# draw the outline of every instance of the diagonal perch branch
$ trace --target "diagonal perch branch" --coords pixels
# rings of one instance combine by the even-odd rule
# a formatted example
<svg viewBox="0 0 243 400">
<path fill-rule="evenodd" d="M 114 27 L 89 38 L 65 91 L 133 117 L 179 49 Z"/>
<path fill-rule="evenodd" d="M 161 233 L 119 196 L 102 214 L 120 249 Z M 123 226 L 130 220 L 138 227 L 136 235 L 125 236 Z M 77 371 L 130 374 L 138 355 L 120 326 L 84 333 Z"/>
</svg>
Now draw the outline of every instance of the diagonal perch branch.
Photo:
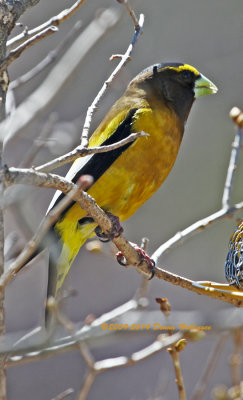
<svg viewBox="0 0 243 400">
<path fill-rule="evenodd" d="M 54 174 L 40 173 L 33 170 L 11 168 L 5 172 L 5 183 L 7 187 L 18 183 L 52 188 L 67 193 L 76 186 L 71 182 Z M 155 269 L 155 277 L 169 282 L 173 284 L 194 292 L 198 294 L 203 294 L 216 299 L 241 307 L 243 306 L 243 298 L 228 297 L 224 292 L 215 291 L 210 288 L 206 289 L 195 285 L 195 282 L 180 276 L 174 274 L 161 268 L 157 267 Z M 81 191 L 78 195 L 74 197 L 74 200 L 78 202 L 83 209 L 89 214 L 102 229 L 106 233 L 113 229 L 112 222 L 105 212 L 97 205 L 95 201 L 88 193 Z M 134 247 L 121 235 L 118 237 L 113 239 L 113 242 L 122 253 L 130 265 L 135 267 L 139 273 L 146 275 L 149 278 L 151 274 L 151 270 L 146 260 L 141 261 L 140 257 Z M 225 209 L 225 214 L 219 217 L 227 216 L 228 212 L 232 213 L 243 208 L 243 202 L 237 204 L 227 211 Z"/>
</svg>

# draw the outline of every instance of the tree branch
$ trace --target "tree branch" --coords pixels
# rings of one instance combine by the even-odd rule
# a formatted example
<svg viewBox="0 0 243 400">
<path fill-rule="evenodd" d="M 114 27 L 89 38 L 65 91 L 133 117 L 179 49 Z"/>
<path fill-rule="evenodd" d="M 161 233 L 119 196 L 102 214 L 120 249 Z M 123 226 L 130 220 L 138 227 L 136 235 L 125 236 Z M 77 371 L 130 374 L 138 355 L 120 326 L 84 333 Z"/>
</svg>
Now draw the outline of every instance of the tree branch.
<svg viewBox="0 0 243 400">
<path fill-rule="evenodd" d="M 101 15 L 89 24 L 83 32 L 79 35 L 60 60 L 54 67 L 40 86 L 24 101 L 19 106 L 11 115 L 8 119 L 1 124 L 0 135 L 0 141 L 5 142 L 5 143 L 11 138 L 18 134 L 20 137 L 25 131 L 26 127 L 44 112 L 52 101 L 63 88 L 68 79 L 76 69 L 88 52 L 94 45 L 106 32 L 109 29 L 117 23 L 119 18 L 118 12 L 113 9 L 107 9 L 101 13 Z M 70 64 L 70 59 L 73 62 Z"/>
<path fill-rule="evenodd" d="M 52 188 L 62 191 L 66 193 L 76 186 L 64 178 L 62 178 L 57 175 L 37 172 L 33 170 L 24 170 L 13 168 L 11 168 L 5 172 L 5 181 L 6 185 L 10 185 L 20 183 Z M 196 293 L 201 294 L 238 306 L 243 306 L 243 293 L 235 289 L 237 295 L 233 295 L 224 291 L 218 291 L 211 288 L 205 288 L 190 280 L 169 272 L 158 267 L 155 267 L 155 277 L 169 282 L 175 285 L 180 286 Z M 105 212 L 97 205 L 95 201 L 88 193 L 82 191 L 79 195 L 74 197 L 74 200 L 78 202 L 83 209 L 88 213 L 101 228 L 104 233 L 107 233 L 112 230 L 113 226 L 112 222 Z M 118 237 L 113 239 L 113 242 L 122 253 L 126 259 L 129 265 L 134 266 L 138 272 L 150 277 L 151 275 L 151 271 L 150 266 L 146 260 L 142 260 L 134 247 L 121 235 Z M 220 217 L 226 216 L 233 213 L 237 210 L 243 208 L 243 202 L 238 204 L 237 204 L 227 211 L 221 211 L 222 215 Z"/>
<path fill-rule="evenodd" d="M 80 32 L 82 25 L 81 21 L 77 21 L 77 22 L 61 43 L 53 50 L 50 51 L 44 59 L 33 68 L 32 69 L 16 79 L 10 83 L 10 88 L 14 90 L 23 84 L 27 83 L 28 82 L 34 78 L 41 72 L 46 69 L 49 65 L 55 61 L 59 55 L 63 52 L 67 45 L 71 43 L 76 35 Z"/>
<path fill-rule="evenodd" d="M 28 32 L 25 31 L 11 39 L 7 42 L 7 46 L 8 50 L 13 47 L 18 45 L 27 39 L 28 39 L 38 34 L 42 31 L 49 28 L 51 26 L 59 26 L 59 24 L 71 17 L 83 4 L 86 0 L 79 0 L 75 2 L 73 6 L 68 9 L 66 9 L 61 12 L 57 15 L 51 18 L 47 21 L 39 26 L 36 27 L 31 30 L 27 31 Z M 26 1 L 26 3 L 30 3 L 32 1 Z M 38 0 L 34 2 L 36 3 L 40 1 Z"/>
<path fill-rule="evenodd" d="M 70 152 L 51 161 L 40 166 L 33 168 L 39 172 L 48 172 L 59 167 L 75 160 L 80 157 L 83 157 L 88 155 L 93 154 L 101 153 L 111 151 L 123 146 L 128 143 L 132 142 L 140 137 L 149 136 L 147 133 L 143 132 L 131 133 L 127 138 L 126 138 L 113 144 L 105 146 L 95 147 L 91 147 L 87 148 L 87 147 L 78 146 Z"/>
<path fill-rule="evenodd" d="M 132 39 L 130 44 L 127 49 L 124 55 L 120 55 L 121 60 L 108 79 L 104 83 L 101 89 L 89 107 L 86 116 L 81 137 L 81 147 L 88 147 L 88 139 L 90 126 L 93 114 L 99 103 L 106 92 L 109 86 L 114 79 L 118 74 L 123 66 L 127 63 L 133 50 L 135 44 L 141 34 L 143 30 L 144 20 L 144 15 L 141 13 L 138 24 L 135 25 L 135 32 Z"/>
<path fill-rule="evenodd" d="M 47 28 L 34 36 L 27 40 L 23 43 L 13 50 L 11 50 L 7 57 L 2 60 L 0 64 L 0 73 L 1 73 L 14 61 L 27 49 L 35 44 L 44 38 L 56 32 L 57 32 L 57 28 L 53 26 Z"/>
</svg>

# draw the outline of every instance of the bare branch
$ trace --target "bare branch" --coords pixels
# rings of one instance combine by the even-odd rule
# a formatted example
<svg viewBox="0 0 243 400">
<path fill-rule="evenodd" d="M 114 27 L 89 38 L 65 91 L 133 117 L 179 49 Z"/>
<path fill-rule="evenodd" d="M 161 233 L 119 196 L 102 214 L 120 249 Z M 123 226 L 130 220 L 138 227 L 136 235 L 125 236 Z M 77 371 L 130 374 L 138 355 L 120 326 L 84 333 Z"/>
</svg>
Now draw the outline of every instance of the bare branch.
<svg viewBox="0 0 243 400">
<path fill-rule="evenodd" d="M 103 372 L 112 369 L 133 365 L 146 359 L 156 354 L 170 346 L 176 343 L 185 336 L 187 335 L 187 332 L 178 332 L 172 335 L 163 334 L 159 335 L 155 341 L 151 344 L 141 350 L 135 352 L 128 357 L 124 356 L 116 357 L 116 358 L 99 361 L 96 361 L 94 365 L 95 372 Z"/>
<path fill-rule="evenodd" d="M 160 279 L 165 280 L 171 283 L 182 287 L 199 294 L 203 294 L 216 299 L 238 306 L 243 306 L 243 293 L 234 288 L 234 292 L 229 292 L 217 290 L 212 287 L 205 287 L 197 283 L 190 280 L 171 273 L 156 266 L 155 271 L 155 276 Z M 17 183 L 28 184 L 46 187 L 51 187 L 62 191 L 66 193 L 74 187 L 76 186 L 64 178 L 59 177 L 58 175 L 42 173 L 31 170 L 24 170 L 12 168 L 5 172 L 5 181 L 6 185 L 16 184 Z M 101 228 L 105 234 L 112 230 L 113 226 L 112 222 L 105 212 L 97 205 L 95 201 L 88 193 L 81 191 L 78 196 L 74 196 L 74 200 L 78 202 L 83 209 L 90 215 Z M 126 259 L 129 265 L 134 266 L 138 272 L 149 277 L 151 276 L 151 271 L 150 266 L 146 260 L 141 261 L 141 259 L 135 248 L 121 235 L 113 239 L 113 242 L 122 253 Z M 219 217 L 227 216 L 229 212 L 231 215 L 237 210 L 243 208 L 243 202 L 237 204 L 229 209 L 228 211 L 222 210 Z"/>
<path fill-rule="evenodd" d="M 40 86 L 25 100 L 19 106 L 11 115 L 8 119 L 1 124 L 0 135 L 0 141 L 5 141 L 5 143 L 11 138 L 18 134 L 20 137 L 25 131 L 26 127 L 44 112 L 48 107 L 51 102 L 63 88 L 68 79 L 76 69 L 88 52 L 101 37 L 113 26 L 118 22 L 120 15 L 117 11 L 112 8 L 104 11 L 93 21 L 85 29 L 72 44 L 60 60 L 54 67 Z M 71 59 L 73 63 L 69 63 Z"/>
<path fill-rule="evenodd" d="M 10 83 L 10 87 L 11 89 L 15 89 L 24 84 L 28 82 L 32 79 L 34 78 L 41 72 L 56 60 L 59 55 L 63 52 L 66 47 L 73 39 L 75 35 L 80 32 L 82 25 L 81 21 L 77 21 L 77 22 L 61 43 L 53 50 L 51 50 L 43 60 L 33 68 L 29 71 L 15 80 Z"/>
<path fill-rule="evenodd" d="M 57 28 L 53 26 L 42 31 L 26 41 L 13 50 L 11 50 L 7 57 L 2 60 L 0 64 L 0 73 L 1 73 L 16 59 L 27 49 L 31 46 L 35 44 L 44 38 L 56 32 Z"/>
<path fill-rule="evenodd" d="M 131 133 L 127 138 L 120 141 L 110 145 L 97 147 L 90 147 L 88 148 L 79 146 L 70 152 L 51 161 L 35 168 L 36 171 L 43 172 L 48 172 L 65 164 L 73 161 L 80 157 L 83 157 L 91 154 L 107 152 L 118 148 L 124 146 L 124 145 L 133 141 L 140 137 L 149 136 L 147 133 L 143 132 Z"/>
<path fill-rule="evenodd" d="M 181 231 L 176 233 L 174 236 L 164 243 L 153 253 L 152 257 L 155 262 L 158 262 L 158 259 L 166 252 L 171 251 L 175 247 L 184 242 L 184 240 L 189 238 L 200 232 L 204 229 L 210 226 L 214 223 L 228 216 L 232 216 L 234 213 L 243 208 L 243 202 L 241 202 L 228 209 L 222 209 L 194 223 L 188 227 Z"/>
<path fill-rule="evenodd" d="M 177 350 L 178 344 L 178 342 L 170 348 L 168 349 L 168 353 L 171 355 L 173 362 L 176 378 L 176 381 L 175 379 L 178 388 L 179 396 L 180 400 L 185 400 L 187 399 L 185 391 L 184 382 L 181 368 L 179 355 L 179 351 Z"/>
<path fill-rule="evenodd" d="M 236 169 L 239 154 L 241 146 L 242 137 L 243 119 L 243 114 L 241 110 L 236 107 L 235 107 L 230 111 L 230 115 L 233 120 L 237 126 L 238 127 L 235 136 L 232 146 L 232 148 L 230 160 L 226 178 L 224 190 L 222 200 L 222 208 L 229 208 L 230 204 L 230 196 L 231 196 L 233 180 Z"/>
<path fill-rule="evenodd" d="M 86 400 L 86 399 L 91 388 L 93 383 L 96 376 L 96 373 L 92 370 L 86 374 L 83 385 L 80 391 L 78 398 L 78 400 Z"/>
<path fill-rule="evenodd" d="M 168 325 L 168 319 L 161 317 L 161 311 L 148 311 L 140 310 L 140 304 L 133 299 L 102 315 L 96 319 L 89 325 L 81 323 L 76 324 L 72 335 L 67 335 L 65 331 L 59 329 L 56 336 L 52 337 L 51 342 L 49 336 L 47 341 L 46 334 L 42 335 L 39 340 L 33 339 L 31 342 L 29 333 L 20 341 L 16 344 L 16 340 L 6 335 L 4 344 L 0 344 L 0 355 L 8 355 L 7 366 L 13 366 L 34 361 L 43 359 L 77 348 L 77 345 L 81 345 L 85 342 L 91 347 L 93 343 L 97 344 L 100 338 L 102 343 L 110 343 L 110 335 L 106 336 L 109 324 L 127 324 L 127 320 L 132 321 L 135 317 L 137 322 L 143 324 L 145 320 L 151 327 L 148 332 L 154 333 L 154 323 L 161 319 L 161 325 Z M 216 320 L 213 311 L 191 313 L 190 311 L 176 312 L 172 312 L 170 316 L 170 326 L 174 326 L 180 328 L 180 332 L 184 332 L 194 326 L 195 328 L 195 320 L 206 326 L 211 327 L 210 332 L 216 332 L 228 330 L 232 331 L 236 325 L 238 327 L 243 327 L 242 311 L 235 308 L 218 310 L 218 317 Z M 199 332 L 197 329 L 191 332 L 192 340 L 202 339 L 204 332 Z M 185 321 L 186 319 L 187 323 L 184 327 L 178 326 L 178 321 Z M 117 336 L 118 334 L 117 330 L 109 330 L 109 334 Z M 125 335 L 124 330 L 119 335 Z"/>
<path fill-rule="evenodd" d="M 121 55 L 121 60 L 108 79 L 106 80 L 101 89 L 88 109 L 85 120 L 81 137 L 81 147 L 88 147 L 88 139 L 90 126 L 93 114 L 99 103 L 106 92 L 109 86 L 116 76 L 117 76 L 121 69 L 127 62 L 129 60 L 135 44 L 141 34 L 143 30 L 144 19 L 144 15 L 142 13 L 140 16 L 138 25 L 135 25 L 135 32 L 132 39 L 130 44 L 127 49 L 124 55 Z"/>
<path fill-rule="evenodd" d="M 238 203 L 236 208 L 229 208 L 230 197 L 232 188 L 234 174 L 238 157 L 239 152 L 241 145 L 241 123 L 243 127 L 243 113 L 238 108 L 234 107 L 231 111 L 230 114 L 232 118 L 239 127 L 238 131 L 236 132 L 234 142 L 232 148 L 230 160 L 227 175 L 223 196 L 222 203 L 222 208 L 218 211 L 205 218 L 202 219 L 194 223 L 180 232 L 177 232 L 174 236 L 164 243 L 156 250 L 152 256 L 152 257 L 156 263 L 158 260 L 164 253 L 169 251 L 176 246 L 183 243 L 184 240 L 189 238 L 200 231 L 204 229 L 213 223 L 226 216 L 230 216 L 236 211 L 242 208 L 242 203 Z"/>
<path fill-rule="evenodd" d="M 70 17 L 82 6 L 85 1 L 86 0 L 79 0 L 75 2 L 73 6 L 68 9 L 66 9 L 59 13 L 58 15 L 51 18 L 47 21 L 34 29 L 25 31 L 11 39 L 7 42 L 7 47 L 8 49 L 12 48 L 20 43 L 21 43 L 27 39 L 32 37 L 51 26 L 55 26 L 55 27 L 59 26 L 59 24 L 66 20 Z"/>
</svg>

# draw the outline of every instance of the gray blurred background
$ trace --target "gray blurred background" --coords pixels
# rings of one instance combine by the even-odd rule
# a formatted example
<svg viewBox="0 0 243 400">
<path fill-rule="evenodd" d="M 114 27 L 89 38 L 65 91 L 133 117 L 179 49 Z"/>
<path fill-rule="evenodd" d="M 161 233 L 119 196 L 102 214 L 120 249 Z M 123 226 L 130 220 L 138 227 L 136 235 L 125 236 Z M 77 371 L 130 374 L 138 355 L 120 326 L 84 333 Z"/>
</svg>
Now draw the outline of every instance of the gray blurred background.
<svg viewBox="0 0 243 400">
<path fill-rule="evenodd" d="M 139 244 L 144 236 L 150 239 L 149 254 L 179 230 L 221 208 L 221 200 L 234 132 L 234 127 L 228 115 L 232 106 L 237 105 L 242 108 L 242 48 L 243 6 L 241 0 L 206 0 L 202 1 L 194 0 L 131 0 L 131 5 L 137 13 L 145 13 L 144 33 L 136 45 L 131 60 L 122 71 L 101 103 L 92 123 L 93 131 L 111 105 L 122 93 L 130 79 L 144 68 L 156 62 L 178 61 L 191 64 L 215 83 L 219 89 L 217 95 L 200 98 L 193 106 L 177 161 L 169 177 L 161 188 L 130 220 L 123 224 L 126 238 Z M 15 79 L 30 69 L 63 39 L 77 20 L 82 20 L 84 30 L 94 17 L 107 7 L 120 8 L 122 15 L 117 25 L 107 32 L 92 49 L 46 112 L 25 131 L 23 137 L 9 141 L 5 150 L 5 162 L 10 166 L 18 166 L 39 134 L 50 113 L 56 111 L 58 121 L 48 143 L 40 152 L 32 164 L 38 165 L 70 150 L 79 143 L 78 126 L 82 127 L 87 109 L 105 80 L 112 71 L 117 61 L 110 62 L 109 57 L 113 54 L 125 52 L 133 33 L 132 21 L 122 6 L 111 0 L 87 0 L 83 7 L 70 19 L 60 25 L 58 32 L 25 52 L 9 69 L 10 79 Z M 108 254 L 91 254 L 84 247 L 74 263 L 65 284 L 66 288 L 75 288 L 78 294 L 66 301 L 66 313 L 74 321 L 83 320 L 89 312 L 98 316 L 123 303 L 133 296 L 142 279 L 133 268 L 127 270 L 118 265 Z M 98 377 L 88 398 L 145 399 L 178 399 L 171 358 L 164 352 L 134 367 L 108 372 Z M 208 280 L 224 282 L 224 264 L 229 238 L 236 224 L 235 220 L 227 219 L 217 223 L 186 242 L 161 259 L 160 265 L 171 271 L 194 280 Z M 70 386 L 78 391 L 83 380 L 85 367 L 78 351 L 42 361 L 13 368 L 8 371 L 9 400 L 50 399 Z M 25 268 L 8 287 L 6 303 L 7 328 L 10 332 L 31 329 L 42 321 L 47 274 L 44 257 L 40 257 L 29 266 Z M 216 316 L 219 309 L 231 309 L 228 305 L 181 289 L 155 279 L 151 284 L 150 299 L 150 309 L 157 309 L 154 297 L 168 297 L 174 311 L 187 310 L 214 311 Z M 29 196 L 23 199 L 21 206 L 28 210 L 28 229 L 22 230 L 23 225 L 11 208 L 6 211 L 6 233 L 14 231 L 21 232 L 23 242 L 38 225 L 46 210 L 54 192 L 48 189 L 25 188 L 24 192 Z M 215 336 L 211 336 L 198 343 L 189 344 L 181 356 L 186 389 L 189 398 L 215 340 Z M 43 1 L 24 15 L 21 21 L 30 28 L 40 24 L 63 9 L 72 5 L 72 1 Z M 121 355 L 140 349 L 142 345 L 150 343 L 151 338 L 144 339 L 138 332 L 137 337 L 93 351 L 96 359 Z M 227 362 L 230 343 L 221 355 L 220 363 L 208 388 L 205 399 L 209 399 L 212 387 L 217 383 L 231 384 Z M 44 71 L 35 79 L 15 91 L 15 98 L 17 105 L 42 83 L 50 69 Z M 242 153 L 233 188 L 232 203 L 242 201 Z M 65 174 L 69 166 L 55 171 Z M 105 245 L 105 252 L 109 254 L 109 246 Z M 15 33 L 19 33 L 21 28 L 16 28 Z M 242 218 L 242 212 L 236 216 Z"/>
</svg>

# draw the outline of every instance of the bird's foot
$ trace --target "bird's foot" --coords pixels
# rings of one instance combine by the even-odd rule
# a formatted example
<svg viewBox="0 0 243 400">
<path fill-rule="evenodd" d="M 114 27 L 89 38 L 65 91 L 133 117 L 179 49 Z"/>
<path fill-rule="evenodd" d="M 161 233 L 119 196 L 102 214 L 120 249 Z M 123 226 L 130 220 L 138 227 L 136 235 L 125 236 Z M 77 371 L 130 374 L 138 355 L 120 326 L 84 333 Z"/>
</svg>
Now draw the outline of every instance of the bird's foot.
<svg viewBox="0 0 243 400">
<path fill-rule="evenodd" d="M 151 271 L 151 275 L 149 279 L 150 280 L 154 277 L 155 271 L 155 261 L 149 257 L 147 253 L 142 249 L 135 244 L 130 242 L 135 249 L 136 251 L 139 255 L 141 260 L 139 264 L 142 264 L 145 260 L 148 264 L 149 268 Z M 127 266 L 128 264 L 126 260 L 126 259 L 122 253 L 123 252 L 118 252 L 116 255 L 117 260 L 119 264 L 123 266 Z"/>
<path fill-rule="evenodd" d="M 119 217 L 116 216 L 109 212 L 106 212 L 107 215 L 111 220 L 113 224 L 113 229 L 107 233 L 104 233 L 100 227 L 101 226 L 97 226 L 95 229 L 95 232 L 100 241 L 104 242 L 108 242 L 115 238 L 120 236 L 123 231 L 123 229 L 120 223 Z"/>
</svg>

